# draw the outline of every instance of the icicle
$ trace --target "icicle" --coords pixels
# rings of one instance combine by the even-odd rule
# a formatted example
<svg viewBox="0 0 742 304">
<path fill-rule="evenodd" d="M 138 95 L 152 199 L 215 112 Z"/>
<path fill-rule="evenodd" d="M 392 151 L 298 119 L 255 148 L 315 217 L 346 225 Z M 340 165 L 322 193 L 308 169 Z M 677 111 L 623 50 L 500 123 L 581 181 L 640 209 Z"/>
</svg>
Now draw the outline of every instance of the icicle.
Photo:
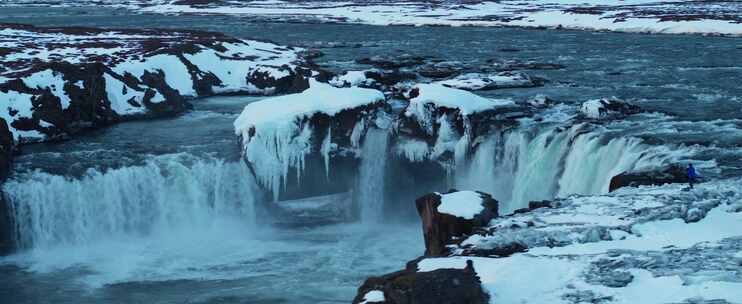
<svg viewBox="0 0 742 304">
<path fill-rule="evenodd" d="M 356 124 L 353 129 L 351 135 L 350 139 L 351 145 L 354 148 L 358 148 L 360 145 L 360 141 L 364 131 L 365 131 L 365 118 L 361 118 Z"/>
<path fill-rule="evenodd" d="M 320 151 L 322 154 L 324 161 L 325 167 L 326 177 L 329 181 L 330 165 L 330 153 L 333 147 L 332 148 L 331 137 L 331 127 L 328 127 L 327 133 L 324 140 L 323 140 Z"/>
</svg>

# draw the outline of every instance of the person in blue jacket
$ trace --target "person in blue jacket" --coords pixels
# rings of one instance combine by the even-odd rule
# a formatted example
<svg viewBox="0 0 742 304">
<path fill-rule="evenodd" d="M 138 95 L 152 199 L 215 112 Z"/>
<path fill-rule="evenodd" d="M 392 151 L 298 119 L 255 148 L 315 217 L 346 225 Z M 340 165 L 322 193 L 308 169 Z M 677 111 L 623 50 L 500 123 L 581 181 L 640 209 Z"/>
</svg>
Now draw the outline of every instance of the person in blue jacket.
<svg viewBox="0 0 742 304">
<path fill-rule="evenodd" d="M 687 171 L 687 175 L 690 188 L 693 189 L 693 184 L 695 183 L 698 176 L 694 167 L 692 164 L 688 164 Z"/>
</svg>

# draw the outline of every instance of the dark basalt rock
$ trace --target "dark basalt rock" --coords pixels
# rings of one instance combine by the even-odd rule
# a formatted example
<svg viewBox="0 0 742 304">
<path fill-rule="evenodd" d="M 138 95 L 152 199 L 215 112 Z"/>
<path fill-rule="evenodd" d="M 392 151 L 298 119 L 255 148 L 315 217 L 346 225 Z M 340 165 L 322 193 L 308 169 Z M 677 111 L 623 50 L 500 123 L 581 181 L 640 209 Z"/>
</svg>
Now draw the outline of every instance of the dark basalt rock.
<svg viewBox="0 0 742 304">
<path fill-rule="evenodd" d="M 624 172 L 613 177 L 610 182 L 609 189 L 609 193 L 623 187 L 634 187 L 644 185 L 660 185 L 672 183 L 687 183 L 688 181 L 687 173 L 685 168 L 678 166 L 671 166 L 651 171 L 633 172 Z"/>
<path fill-rule="evenodd" d="M 471 234 L 478 228 L 486 227 L 490 220 L 498 216 L 498 202 L 489 195 L 485 193 L 481 193 L 482 199 L 481 203 L 484 208 L 482 212 L 476 215 L 471 219 L 467 219 L 448 214 L 438 212 L 437 208 L 441 203 L 441 195 L 433 193 L 421 197 L 416 200 L 416 207 L 420 218 L 421 216 L 426 248 L 425 256 L 445 256 L 450 253 L 446 245 L 454 244 Z M 452 193 L 457 191 L 453 190 L 447 193 Z"/>
<path fill-rule="evenodd" d="M 3 118 L 0 118 L 0 182 L 4 181 L 7 177 L 9 173 L 13 151 L 13 138 L 6 122 Z M 4 194 L 0 190 L 0 256 L 10 253 L 13 248 L 13 237 L 11 221 L 8 205 L 4 198 Z"/>
<path fill-rule="evenodd" d="M 292 70 L 287 67 L 281 67 L 289 72 L 289 75 L 281 78 L 276 79 L 268 72 L 256 71 L 247 76 L 247 82 L 252 83 L 259 89 L 274 88 L 273 94 L 284 94 L 297 93 L 306 90 L 309 86 L 309 78 L 307 74 L 311 72 L 307 70 L 297 69 L 296 71 Z"/>
<path fill-rule="evenodd" d="M 385 69 L 396 69 L 408 67 L 412 67 L 420 65 L 430 58 L 426 57 L 420 56 L 415 56 L 407 54 L 403 54 L 395 57 L 387 56 L 376 56 L 359 59 L 355 61 L 360 64 L 365 64 L 373 66 L 378 68 Z"/>
<path fill-rule="evenodd" d="M 499 72 L 507 71 L 524 70 L 556 70 L 563 69 L 566 67 L 563 64 L 547 63 L 531 61 L 509 60 L 502 61 L 495 59 L 491 59 L 486 61 L 491 65 L 489 66 L 483 67 L 483 70 L 488 70 L 493 69 Z"/>
<path fill-rule="evenodd" d="M 359 289 L 353 303 L 362 303 L 367 292 L 375 290 L 382 291 L 384 295 L 385 301 L 372 303 L 399 304 L 479 304 L 488 303 L 490 296 L 481 288 L 481 282 L 475 271 L 472 261 L 467 261 L 467 267 L 463 269 L 440 269 L 428 272 L 417 272 L 417 260 L 408 263 L 407 269 L 382 276 L 368 278 Z"/>
</svg>

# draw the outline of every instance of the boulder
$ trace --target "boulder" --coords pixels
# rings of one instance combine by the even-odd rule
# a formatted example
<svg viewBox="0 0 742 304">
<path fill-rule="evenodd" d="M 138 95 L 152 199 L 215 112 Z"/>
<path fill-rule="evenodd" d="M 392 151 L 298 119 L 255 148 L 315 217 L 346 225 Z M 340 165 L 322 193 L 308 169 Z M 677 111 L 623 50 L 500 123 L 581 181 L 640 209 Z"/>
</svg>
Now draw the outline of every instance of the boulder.
<svg viewBox="0 0 742 304">
<path fill-rule="evenodd" d="M 363 58 L 356 60 L 357 63 L 370 65 L 378 68 L 385 69 L 396 69 L 416 66 L 421 65 L 430 59 L 428 57 L 409 55 L 411 54 L 403 54 L 398 56 L 381 56 L 379 55 L 371 57 Z"/>
<path fill-rule="evenodd" d="M 611 178 L 609 188 L 609 193 L 623 187 L 634 187 L 644 185 L 660 185 L 672 183 L 687 183 L 688 181 L 686 170 L 684 167 L 675 165 L 648 171 L 624 172 Z"/>
<path fill-rule="evenodd" d="M 422 223 L 426 249 L 425 256 L 445 256 L 449 254 L 448 244 L 456 244 L 475 232 L 477 228 L 486 227 L 490 220 L 498 216 L 498 202 L 486 193 L 470 191 L 457 191 L 453 190 L 444 194 L 432 193 L 416 199 L 416 207 Z"/>
<path fill-rule="evenodd" d="M 426 272 L 417 272 L 417 261 L 411 261 L 406 269 L 379 277 L 372 277 L 366 280 L 359 290 L 353 303 L 418 304 L 481 304 L 488 303 L 490 296 L 481 288 L 481 282 L 474 269 L 472 261 L 467 261 L 467 267 L 463 269 L 442 269 Z"/>
<path fill-rule="evenodd" d="M 533 77 L 521 72 L 513 72 L 507 71 L 493 74 L 471 73 L 463 74 L 448 80 L 437 82 L 445 86 L 460 89 L 473 91 L 480 90 L 491 90 L 509 88 L 526 88 L 542 86 L 544 81 L 541 79 Z"/>
<path fill-rule="evenodd" d="M 638 113 L 642 110 L 638 106 L 615 97 L 610 98 L 605 98 L 589 100 L 582 104 L 580 110 L 584 116 L 590 119 L 599 119 L 609 117 L 621 117 Z"/>
</svg>

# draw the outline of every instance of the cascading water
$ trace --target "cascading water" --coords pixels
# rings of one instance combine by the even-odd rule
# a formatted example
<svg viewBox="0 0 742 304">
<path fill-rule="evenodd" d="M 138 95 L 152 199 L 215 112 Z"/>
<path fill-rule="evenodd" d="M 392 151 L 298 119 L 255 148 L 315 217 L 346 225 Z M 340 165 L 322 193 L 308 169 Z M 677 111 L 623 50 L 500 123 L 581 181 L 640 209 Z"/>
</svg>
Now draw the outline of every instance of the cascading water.
<svg viewBox="0 0 742 304">
<path fill-rule="evenodd" d="M 478 146 L 475 153 L 468 162 L 465 170 L 457 170 L 455 187 L 463 189 L 474 189 L 490 193 L 502 202 L 503 212 L 507 213 L 527 206 L 530 201 L 546 200 L 576 194 L 598 194 L 607 192 L 611 178 L 621 172 L 661 165 L 670 160 L 670 154 L 662 147 L 652 147 L 642 144 L 640 139 L 626 137 L 608 138 L 596 131 L 586 132 L 583 125 L 577 125 L 565 130 L 557 128 L 521 128 L 494 135 Z"/>
<path fill-rule="evenodd" d="M 242 163 L 208 159 L 198 159 L 182 154 L 154 158 L 143 166 L 127 167 L 102 172 L 90 169 L 80 180 L 39 172 L 32 172 L 7 182 L 4 189 L 9 198 L 20 247 L 25 248 L 42 249 L 60 246 L 86 246 L 105 240 L 214 229 L 227 222 L 238 222 L 248 225 L 254 223 L 255 211 L 255 184 Z"/>
<path fill-rule="evenodd" d="M 361 221 L 368 223 L 374 223 L 378 222 L 382 219 L 384 203 L 385 181 L 385 175 L 387 162 L 388 144 L 389 135 L 387 131 L 372 128 L 368 130 L 362 145 L 362 156 L 358 181 L 358 191 L 357 195 L 360 208 Z"/>
</svg>

